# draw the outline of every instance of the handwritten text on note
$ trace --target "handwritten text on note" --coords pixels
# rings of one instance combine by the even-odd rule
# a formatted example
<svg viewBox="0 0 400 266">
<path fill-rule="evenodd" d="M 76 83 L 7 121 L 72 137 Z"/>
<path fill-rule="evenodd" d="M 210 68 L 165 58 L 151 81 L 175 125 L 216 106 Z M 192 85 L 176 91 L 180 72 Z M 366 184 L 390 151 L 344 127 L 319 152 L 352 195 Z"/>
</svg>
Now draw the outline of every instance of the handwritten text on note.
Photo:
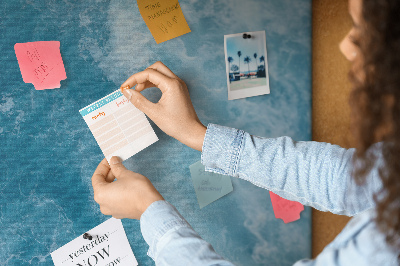
<svg viewBox="0 0 400 266">
<path fill-rule="evenodd" d="M 187 33 L 191 31 L 186 21 L 181 9 L 179 2 L 176 0 L 158 0 L 154 1 L 142 0 L 137 0 L 139 10 L 145 22 L 153 36 L 157 44 L 174 38 L 182 35 Z"/>
<path fill-rule="evenodd" d="M 16 43 L 14 47 L 17 58 L 23 79 L 25 83 L 32 83 L 37 91 L 38 90 L 60 88 L 60 81 L 66 79 L 66 74 L 60 51 L 60 42 L 56 41 L 41 41 L 37 42 L 21 43 Z"/>
<path fill-rule="evenodd" d="M 194 187 L 200 208 L 202 208 L 211 203 L 233 191 L 232 183 L 230 177 L 210 172 L 206 172 L 204 167 L 199 160 L 198 162 L 190 166 L 190 170 Z"/>
</svg>

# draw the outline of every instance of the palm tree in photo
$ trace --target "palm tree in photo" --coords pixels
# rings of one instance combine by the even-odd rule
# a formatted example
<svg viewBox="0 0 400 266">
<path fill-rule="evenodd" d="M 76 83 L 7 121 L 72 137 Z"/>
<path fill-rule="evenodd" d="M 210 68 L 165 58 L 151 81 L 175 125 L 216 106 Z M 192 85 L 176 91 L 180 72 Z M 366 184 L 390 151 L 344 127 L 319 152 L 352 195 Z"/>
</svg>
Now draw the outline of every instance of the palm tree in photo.
<svg viewBox="0 0 400 266">
<path fill-rule="evenodd" d="M 233 64 L 231 67 L 231 71 L 234 72 L 238 72 L 239 68 L 236 64 Z"/>
<path fill-rule="evenodd" d="M 250 77 L 250 72 L 249 65 L 251 61 L 251 58 L 248 56 L 247 55 L 244 59 L 244 61 L 247 65 L 248 63 L 248 77 Z"/>
<path fill-rule="evenodd" d="M 258 69 L 257 64 L 257 53 L 253 53 L 255 54 L 253 55 L 255 59 L 256 69 L 255 67 L 256 74 Z"/>
<path fill-rule="evenodd" d="M 265 60 L 264 56 L 261 56 L 259 59 L 261 64 L 261 62 L 264 62 L 264 73 L 266 77 L 266 69 L 265 64 Z"/>
<path fill-rule="evenodd" d="M 242 54 L 241 51 L 239 51 L 237 52 L 239 59 L 239 80 L 240 78 L 240 58 Z"/>
<path fill-rule="evenodd" d="M 228 60 L 229 66 L 229 71 L 231 68 L 231 62 L 235 61 L 234 60 L 230 55 L 227 60 Z"/>
</svg>

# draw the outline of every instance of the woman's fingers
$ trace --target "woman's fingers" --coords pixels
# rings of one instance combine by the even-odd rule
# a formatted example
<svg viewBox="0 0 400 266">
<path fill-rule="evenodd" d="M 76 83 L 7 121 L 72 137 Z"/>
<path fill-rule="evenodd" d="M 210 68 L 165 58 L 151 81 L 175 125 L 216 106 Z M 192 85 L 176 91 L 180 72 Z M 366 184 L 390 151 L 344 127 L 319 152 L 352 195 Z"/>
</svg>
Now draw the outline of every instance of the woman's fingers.
<svg viewBox="0 0 400 266">
<path fill-rule="evenodd" d="M 106 178 L 108 174 L 110 171 L 110 167 L 106 159 L 103 159 L 98 166 L 95 171 L 92 177 L 92 185 L 94 189 L 95 190 L 99 185 L 106 184 Z"/>
<path fill-rule="evenodd" d="M 170 77 L 171 78 L 179 79 L 169 68 L 160 61 L 157 61 L 157 62 L 147 68 L 150 68 L 158 71 L 166 76 Z"/>
<path fill-rule="evenodd" d="M 157 87 L 154 84 L 148 81 L 144 82 L 146 83 L 141 83 L 136 85 L 135 90 L 139 92 L 140 92 L 148 88 L 155 87 Z"/>
<path fill-rule="evenodd" d="M 158 105 L 150 101 L 138 91 L 131 89 L 124 89 L 122 92 L 127 99 L 137 108 L 144 113 L 151 119 L 154 121 L 155 114 L 156 114 L 158 109 Z"/>
<path fill-rule="evenodd" d="M 112 171 L 109 171 L 105 179 L 107 183 L 108 182 L 110 183 L 114 181 L 115 177 L 115 176 Z"/>
<path fill-rule="evenodd" d="M 165 91 L 173 81 L 173 79 L 152 68 L 149 68 L 141 72 L 135 74 L 128 78 L 121 86 L 122 90 L 128 86 L 130 88 L 138 84 L 149 82 L 153 84 L 157 87 L 164 93 Z"/>
</svg>

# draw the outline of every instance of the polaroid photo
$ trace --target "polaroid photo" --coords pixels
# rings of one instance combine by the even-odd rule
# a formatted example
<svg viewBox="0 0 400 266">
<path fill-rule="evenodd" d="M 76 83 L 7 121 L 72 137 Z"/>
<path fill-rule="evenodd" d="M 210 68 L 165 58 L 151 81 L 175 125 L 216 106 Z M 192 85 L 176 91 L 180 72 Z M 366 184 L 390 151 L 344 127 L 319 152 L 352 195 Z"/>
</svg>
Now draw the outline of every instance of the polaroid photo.
<svg viewBox="0 0 400 266">
<path fill-rule="evenodd" d="M 224 44 L 226 68 L 226 72 L 228 91 L 228 100 L 231 100 L 267 94 L 270 94 L 267 57 L 266 40 L 265 31 L 256 31 L 254 32 L 250 32 L 227 35 L 224 36 Z"/>
</svg>

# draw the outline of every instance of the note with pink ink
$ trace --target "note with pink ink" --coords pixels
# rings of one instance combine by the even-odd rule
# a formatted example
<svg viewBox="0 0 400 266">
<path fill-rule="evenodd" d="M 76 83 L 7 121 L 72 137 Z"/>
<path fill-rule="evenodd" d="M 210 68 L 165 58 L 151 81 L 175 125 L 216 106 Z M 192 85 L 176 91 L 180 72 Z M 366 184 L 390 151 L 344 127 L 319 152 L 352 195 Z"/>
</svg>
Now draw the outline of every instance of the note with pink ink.
<svg viewBox="0 0 400 266">
<path fill-rule="evenodd" d="M 297 220 L 300 219 L 300 213 L 304 210 L 304 206 L 300 203 L 293 201 L 287 200 L 281 197 L 270 191 L 270 196 L 275 216 L 278 219 L 282 219 L 285 223 L 289 223 Z"/>
<path fill-rule="evenodd" d="M 105 158 L 109 161 L 113 155 L 125 160 L 146 148 L 156 142 L 158 138 L 144 113 L 138 109 L 122 94 L 120 90 L 116 90 L 110 94 L 87 106 L 79 111 L 92 133 L 95 139 L 103 152 Z"/>
<path fill-rule="evenodd" d="M 37 41 L 39 42 L 16 43 L 14 47 L 16 56 L 19 64 L 23 80 L 26 83 L 32 83 L 36 90 L 52 89 L 61 87 L 60 81 L 67 79 L 66 74 L 60 51 L 60 41 Z"/>
</svg>

